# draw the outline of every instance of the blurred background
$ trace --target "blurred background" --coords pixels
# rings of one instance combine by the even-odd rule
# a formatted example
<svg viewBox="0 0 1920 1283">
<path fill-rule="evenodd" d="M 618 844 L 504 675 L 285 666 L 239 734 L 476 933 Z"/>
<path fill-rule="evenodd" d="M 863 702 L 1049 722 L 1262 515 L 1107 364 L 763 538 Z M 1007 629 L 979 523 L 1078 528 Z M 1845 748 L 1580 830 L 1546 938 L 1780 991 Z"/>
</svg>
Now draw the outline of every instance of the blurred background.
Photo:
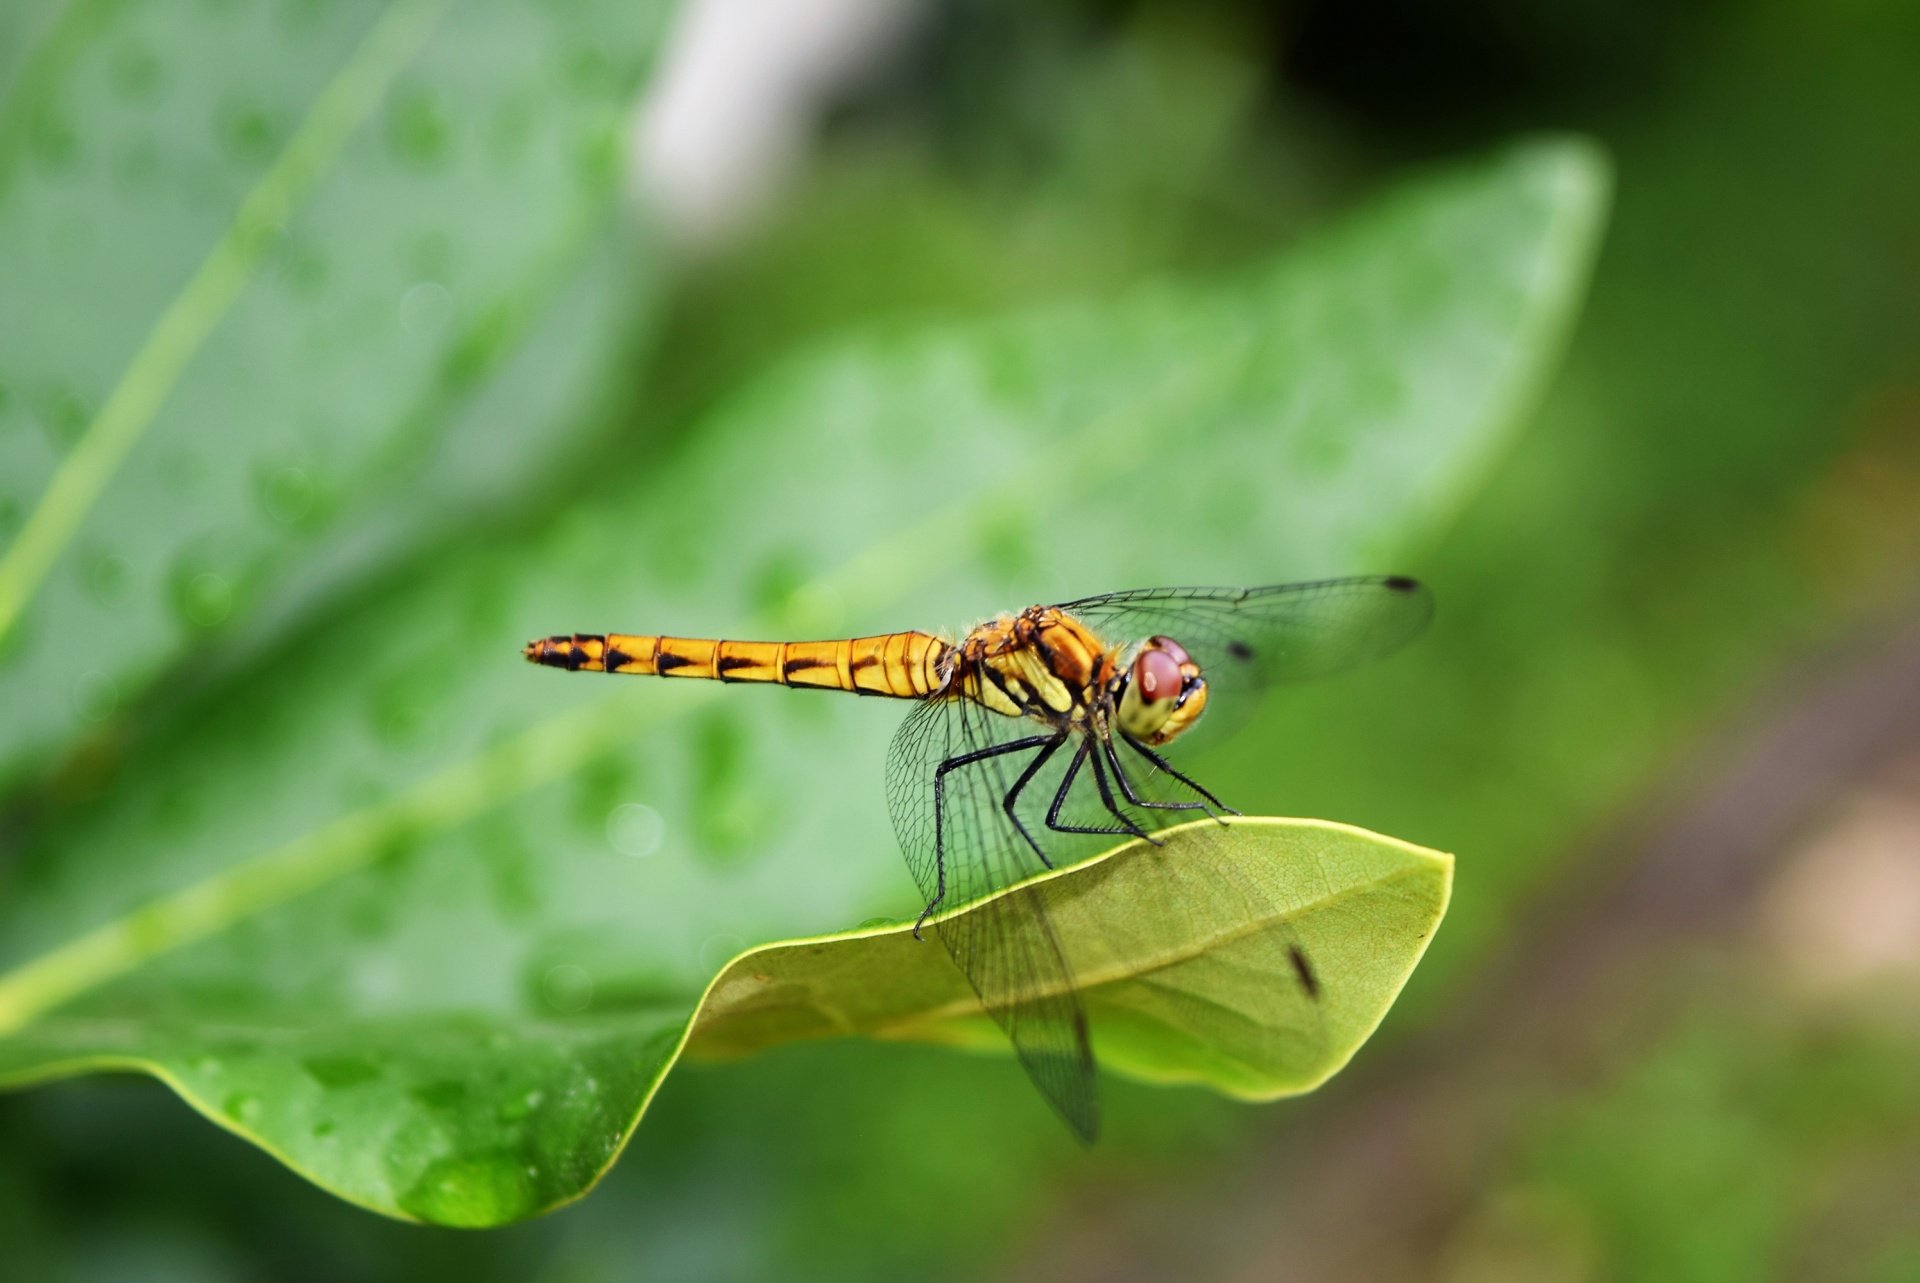
<svg viewBox="0 0 1920 1283">
<path fill-rule="evenodd" d="M 1388 1024 L 1349 1070 L 1311 1098 L 1254 1108 L 1193 1091 L 1108 1083 L 1113 1135 L 1079 1153 L 1004 1062 L 918 1048 L 830 1042 L 672 1073 L 623 1159 L 581 1203 L 504 1230 L 408 1226 L 350 1207 L 198 1117 L 155 1081 L 97 1076 L 0 1097 L 0 1274 L 45 1279 L 1291 1279 L 1920 1279 L 1920 10 L 1897 0 L 1283 4 L 972 0 L 689 0 L 677 10 L 574 3 L 564 73 L 528 82 L 494 142 L 567 130 L 544 195 L 453 246 L 422 236 L 399 318 L 409 336 L 459 329 L 460 359 L 395 394 L 406 414 L 454 426 L 364 448 L 409 457 L 398 504 L 366 500 L 350 442 L 331 460 L 296 442 L 252 467 L 262 502 L 294 528 L 331 518 L 297 576 L 240 573 L 282 554 L 207 545 L 169 572 L 174 610 L 222 634 L 220 661 L 58 692 L 59 714 L 120 729 L 54 750 L 54 729 L 11 739 L 0 898 L 27 884 L 42 832 L 113 788 L 115 747 L 227 697 L 310 620 L 393 597 L 482 528 L 510 541 L 697 443 L 715 404 L 786 352 L 839 333 L 1103 296 L 1165 273 L 1216 272 L 1278 250 L 1409 172 L 1542 129 L 1597 138 L 1616 165 L 1612 220 L 1567 354 L 1512 446 L 1455 520 L 1394 564 L 1436 584 L 1442 621 L 1416 651 L 1370 678 L 1306 693 L 1220 766 L 1223 780 L 1280 776 L 1287 813 L 1341 818 L 1459 854 L 1454 909 Z M 17 377 L 40 350 L 89 351 L 110 375 L 156 309 L 206 248 L 191 227 L 127 220 L 79 186 L 6 227 L 98 225 L 72 307 L 8 317 L 0 431 L 0 541 L 17 538 L 42 486 L 34 451 L 91 421 L 101 394 Z M 169 5 L 14 5 L 0 28 L 0 187 L 85 145 L 85 120 L 34 108 L 105 30 L 101 93 L 137 102 L 163 62 L 177 103 L 195 84 L 191 41 L 150 66 L 119 32 L 130 10 L 164 34 Z M 384 145 L 430 169 L 459 120 L 402 87 L 377 124 Z M 344 422 L 407 373 L 383 344 L 292 417 Z M 196 0 L 179 8 L 296 29 L 339 8 L 316 0 Z M 277 153 L 287 122 L 236 100 L 206 104 L 230 149 Z M 191 388 L 205 403 L 278 369 L 267 316 L 261 341 Z M 284 236 L 265 259 L 289 287 L 356 269 Z M 459 271 L 541 305 L 450 322 Z M 74 600 L 109 600 L 139 557 L 100 540 Z M 501 43 L 434 45 L 449 77 L 490 84 Z M 345 217 L 384 230 L 415 217 L 375 185 Z M 6 293 L 26 292 L 47 256 L 3 247 Z M 272 82 L 316 86 L 327 71 L 290 56 Z M 17 690 L 5 720 L 54 726 Z M 137 150 L 115 158 L 112 182 L 143 182 Z M 478 180 L 438 200 L 505 201 Z M 177 485 L 219 466 L 182 451 Z M 709 754 L 740 756 L 719 722 Z M 539 378 L 482 377 L 524 362 Z"/>
</svg>

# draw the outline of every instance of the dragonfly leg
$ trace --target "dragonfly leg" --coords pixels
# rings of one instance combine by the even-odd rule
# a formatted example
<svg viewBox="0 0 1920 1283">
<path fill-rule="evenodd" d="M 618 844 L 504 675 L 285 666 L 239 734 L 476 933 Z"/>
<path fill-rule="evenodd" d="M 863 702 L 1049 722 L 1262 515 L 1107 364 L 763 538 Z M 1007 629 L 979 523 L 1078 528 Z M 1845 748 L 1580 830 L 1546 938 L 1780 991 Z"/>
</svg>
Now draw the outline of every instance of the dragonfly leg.
<svg viewBox="0 0 1920 1283">
<path fill-rule="evenodd" d="M 1225 813 L 1239 816 L 1239 811 L 1225 804 L 1209 791 L 1175 768 L 1164 758 L 1131 736 L 1123 733 L 1123 737 L 1129 746 L 1157 768 L 1189 788 Z"/>
<path fill-rule="evenodd" d="M 946 894 L 946 873 L 944 853 L 945 820 L 944 809 L 945 778 L 952 770 L 1010 753 L 1041 747 L 1054 740 L 1055 736 L 1040 734 L 965 753 L 946 759 L 934 771 L 936 894 L 923 910 L 916 921 L 913 933 L 916 939 L 922 939 L 921 929 L 925 921 L 942 903 Z"/>
<path fill-rule="evenodd" d="M 1205 801 L 1175 802 L 1159 802 L 1147 800 L 1138 795 L 1110 738 L 1102 738 L 1102 748 L 1118 782 L 1122 793 L 1128 803 L 1144 809 L 1171 810 L 1176 811 L 1198 809 L 1205 811 L 1211 818 L 1219 818 Z"/>
<path fill-rule="evenodd" d="M 1090 759 L 1096 782 L 1103 803 L 1108 811 L 1125 826 L 1125 831 L 1156 846 L 1163 845 L 1162 841 L 1155 838 L 1117 806 L 1103 764 L 1101 754 L 1094 754 Z"/>
<path fill-rule="evenodd" d="M 1020 793 L 1066 740 L 1068 732 L 1060 731 L 1043 746 L 1009 790 L 1002 802 L 1003 809 L 1017 830 L 1047 869 L 1054 867 L 1051 861 L 1017 814 L 1017 804 Z"/>
<path fill-rule="evenodd" d="M 1081 766 L 1088 760 L 1091 746 L 1084 738 L 1070 763 L 1049 808 L 1046 820 L 1047 827 L 1057 832 L 1105 835 L 1131 835 L 1132 829 L 1073 825 L 1060 823 L 1059 817 Z"/>
</svg>

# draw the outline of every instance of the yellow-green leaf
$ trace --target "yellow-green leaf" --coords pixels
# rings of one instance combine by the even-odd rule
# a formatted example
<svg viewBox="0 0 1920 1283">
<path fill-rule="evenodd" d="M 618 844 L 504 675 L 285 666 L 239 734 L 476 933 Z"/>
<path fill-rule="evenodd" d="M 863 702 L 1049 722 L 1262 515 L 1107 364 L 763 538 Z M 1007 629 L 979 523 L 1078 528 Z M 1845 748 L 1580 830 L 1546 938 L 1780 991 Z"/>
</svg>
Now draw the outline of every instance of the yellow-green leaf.
<svg viewBox="0 0 1920 1283">
<path fill-rule="evenodd" d="M 1200 1083 L 1244 1099 L 1270 1099 L 1311 1090 L 1341 1068 L 1377 1028 L 1432 938 L 1449 902 L 1453 857 L 1339 823 L 1247 816 L 1224 828 L 1206 820 L 1166 831 L 1158 847 L 1139 840 L 1001 894 L 1039 896 L 1073 965 L 1103 1066 L 1151 1081 Z M 693 1020 L 687 1053 L 697 1056 L 737 1056 L 796 1039 L 854 1035 L 1006 1048 L 1006 1038 L 988 1021 L 965 980 L 930 933 L 916 939 L 910 922 L 897 925 L 765 946 L 737 957 L 715 978 Z M 1292 948 L 1309 960 L 1319 997 L 1305 996 Z"/>
</svg>

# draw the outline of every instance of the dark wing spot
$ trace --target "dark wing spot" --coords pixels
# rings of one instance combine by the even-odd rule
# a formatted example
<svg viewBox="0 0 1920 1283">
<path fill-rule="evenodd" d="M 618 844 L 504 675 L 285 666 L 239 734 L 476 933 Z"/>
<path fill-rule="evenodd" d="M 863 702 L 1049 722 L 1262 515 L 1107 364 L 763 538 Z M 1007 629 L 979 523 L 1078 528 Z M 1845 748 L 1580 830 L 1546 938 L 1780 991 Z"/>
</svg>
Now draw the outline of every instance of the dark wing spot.
<svg viewBox="0 0 1920 1283">
<path fill-rule="evenodd" d="M 685 657 L 665 651 L 657 653 L 656 662 L 656 673 L 664 674 L 671 670 L 690 665 L 693 661 Z"/>
<path fill-rule="evenodd" d="M 1389 576 L 1382 581 L 1385 587 L 1396 592 L 1409 593 L 1417 591 L 1420 586 L 1417 580 L 1404 576 Z"/>
<path fill-rule="evenodd" d="M 1289 957 L 1297 977 L 1310 998 L 1317 1001 L 1320 995 L 1320 987 L 1317 977 L 1313 971 L 1306 956 L 1297 944 L 1288 944 Z"/>
<path fill-rule="evenodd" d="M 1229 641 L 1226 647 L 1227 653 L 1236 660 L 1246 661 L 1251 660 L 1254 655 L 1252 648 L 1242 640 Z"/>
</svg>

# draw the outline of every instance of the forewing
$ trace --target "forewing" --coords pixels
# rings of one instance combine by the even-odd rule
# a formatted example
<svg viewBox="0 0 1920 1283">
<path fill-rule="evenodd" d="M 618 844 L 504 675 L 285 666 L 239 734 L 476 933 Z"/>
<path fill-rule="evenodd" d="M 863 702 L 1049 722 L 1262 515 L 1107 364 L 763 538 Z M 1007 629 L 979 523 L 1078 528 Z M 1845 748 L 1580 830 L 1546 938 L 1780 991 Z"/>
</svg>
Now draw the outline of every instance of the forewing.
<svg viewBox="0 0 1920 1283">
<path fill-rule="evenodd" d="M 1250 588 L 1170 588 L 1123 591 L 1061 604 L 1111 642 L 1135 642 L 1157 633 L 1171 637 L 1187 649 L 1211 678 L 1213 671 L 1251 672 L 1267 683 L 1289 683 L 1322 677 L 1387 656 L 1419 634 L 1431 620 L 1434 600 L 1424 585 L 1403 576 L 1370 576 Z"/>
<path fill-rule="evenodd" d="M 1266 687 L 1321 678 L 1385 657 L 1415 638 L 1433 618 L 1433 597 L 1423 584 L 1402 576 L 1370 576 L 1250 588 L 1170 588 L 1123 591 L 1061 604 L 1060 608 L 1079 618 L 1110 644 L 1132 644 L 1154 635 L 1167 635 L 1186 649 L 1199 664 L 1208 683 L 1208 707 L 1200 725 L 1215 729 L 1250 712 Z"/>
<path fill-rule="evenodd" d="M 908 865 L 929 904 L 937 900 L 942 914 L 1014 885 L 1046 867 L 1003 810 L 1003 800 L 1039 749 L 1038 745 L 958 766 L 942 774 L 938 822 L 935 811 L 935 780 L 943 765 L 974 752 L 1049 733 L 1038 722 L 1001 716 L 961 697 L 931 700 L 914 711 L 895 736 L 888 756 L 887 789 L 890 810 Z M 1067 962 L 1037 893 L 1017 890 L 938 921 L 931 927 L 970 982 L 986 1010 L 1008 1034 L 1022 1066 L 1050 1104 L 1083 1142 L 1092 1143 L 1099 1133 L 1100 1111 L 1087 1021 Z"/>
</svg>

